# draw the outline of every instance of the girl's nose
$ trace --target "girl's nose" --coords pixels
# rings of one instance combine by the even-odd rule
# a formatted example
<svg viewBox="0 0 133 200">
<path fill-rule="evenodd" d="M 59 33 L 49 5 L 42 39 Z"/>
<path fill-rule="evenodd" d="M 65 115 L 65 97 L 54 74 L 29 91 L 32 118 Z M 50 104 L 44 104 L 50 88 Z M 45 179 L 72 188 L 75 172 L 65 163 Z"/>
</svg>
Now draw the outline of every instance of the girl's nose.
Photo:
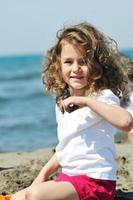
<svg viewBox="0 0 133 200">
<path fill-rule="evenodd" d="M 80 67 L 79 63 L 75 62 L 73 65 L 73 72 L 77 72 L 81 70 L 81 65 Z"/>
</svg>

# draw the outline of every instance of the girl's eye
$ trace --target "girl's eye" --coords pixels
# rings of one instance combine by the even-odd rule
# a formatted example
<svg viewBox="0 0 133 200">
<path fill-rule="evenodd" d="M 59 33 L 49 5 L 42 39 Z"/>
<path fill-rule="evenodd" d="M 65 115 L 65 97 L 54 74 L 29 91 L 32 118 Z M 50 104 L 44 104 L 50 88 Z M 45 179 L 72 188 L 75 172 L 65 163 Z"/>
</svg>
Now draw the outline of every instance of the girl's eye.
<svg viewBox="0 0 133 200">
<path fill-rule="evenodd" d="M 63 63 L 68 64 L 72 64 L 72 61 L 66 61 Z"/>
<path fill-rule="evenodd" d="M 79 61 L 79 65 L 83 66 L 83 65 L 87 64 L 86 63 L 84 59 Z"/>
</svg>

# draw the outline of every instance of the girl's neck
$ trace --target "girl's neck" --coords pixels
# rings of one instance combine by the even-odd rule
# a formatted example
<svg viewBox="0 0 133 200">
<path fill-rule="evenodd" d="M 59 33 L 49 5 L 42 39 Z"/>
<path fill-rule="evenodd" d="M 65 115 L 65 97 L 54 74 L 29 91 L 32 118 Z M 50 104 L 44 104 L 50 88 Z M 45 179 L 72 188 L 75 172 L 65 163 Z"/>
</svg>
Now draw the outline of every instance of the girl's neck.
<svg viewBox="0 0 133 200">
<path fill-rule="evenodd" d="M 69 91 L 71 96 L 85 96 L 85 90 L 81 89 L 82 90 L 78 89 L 80 90 L 74 90 L 70 88 Z"/>
</svg>

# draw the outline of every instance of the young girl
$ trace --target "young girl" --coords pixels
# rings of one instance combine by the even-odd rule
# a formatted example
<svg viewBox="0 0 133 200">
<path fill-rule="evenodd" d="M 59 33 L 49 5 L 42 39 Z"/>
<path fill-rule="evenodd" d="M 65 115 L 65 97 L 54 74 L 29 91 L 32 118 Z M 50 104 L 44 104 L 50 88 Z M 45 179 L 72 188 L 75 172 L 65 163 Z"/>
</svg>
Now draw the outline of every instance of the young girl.
<svg viewBox="0 0 133 200">
<path fill-rule="evenodd" d="M 82 23 L 65 28 L 58 33 L 56 44 L 50 50 L 47 55 L 46 61 L 43 73 L 43 79 L 46 90 L 55 95 L 57 100 L 56 109 L 56 115 L 58 126 L 58 136 L 59 142 L 56 148 L 56 152 L 46 165 L 42 169 L 30 187 L 18 192 L 12 196 L 11 200 L 99 200 L 113 200 L 115 195 L 116 179 L 116 166 L 115 155 L 114 136 L 117 128 L 127 132 L 133 127 L 133 120 L 130 114 L 124 109 L 119 106 L 120 102 L 119 98 L 126 94 L 126 83 L 122 72 L 117 61 L 118 55 L 115 42 L 103 34 L 91 25 L 87 23 Z M 62 171 L 56 179 L 51 181 L 47 181 L 49 176 L 61 166 Z"/>
</svg>

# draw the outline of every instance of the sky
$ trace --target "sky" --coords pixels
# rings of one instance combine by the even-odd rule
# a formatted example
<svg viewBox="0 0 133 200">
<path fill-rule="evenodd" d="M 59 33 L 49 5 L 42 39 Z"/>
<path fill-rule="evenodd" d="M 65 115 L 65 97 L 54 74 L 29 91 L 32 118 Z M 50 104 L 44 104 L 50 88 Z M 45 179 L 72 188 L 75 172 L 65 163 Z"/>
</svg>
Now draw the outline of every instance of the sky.
<svg viewBox="0 0 133 200">
<path fill-rule="evenodd" d="M 133 48 L 133 0 L 0 0 L 0 56 L 6 55 L 27 54 L 39 54 L 43 53 L 49 49 L 53 45 L 56 38 L 56 32 L 60 29 L 65 25 L 79 23 L 85 21 L 89 22 L 108 35 L 117 41 L 119 49 Z"/>
</svg>

